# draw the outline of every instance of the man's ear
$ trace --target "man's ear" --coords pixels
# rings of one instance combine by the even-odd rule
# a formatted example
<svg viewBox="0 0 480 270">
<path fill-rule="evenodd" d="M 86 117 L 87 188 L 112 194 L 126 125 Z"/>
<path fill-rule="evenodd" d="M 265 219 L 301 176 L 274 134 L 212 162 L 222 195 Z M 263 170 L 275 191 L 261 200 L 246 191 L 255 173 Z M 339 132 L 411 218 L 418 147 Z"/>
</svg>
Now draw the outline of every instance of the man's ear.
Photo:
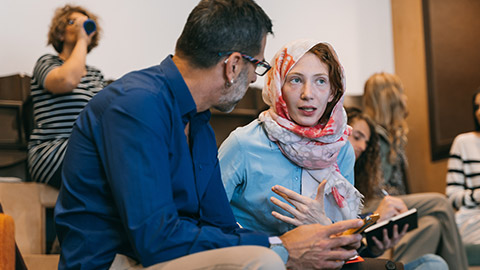
<svg viewBox="0 0 480 270">
<path fill-rule="evenodd" d="M 241 64 L 243 64 L 241 54 L 237 52 L 235 52 L 231 54 L 224 60 L 225 68 L 225 76 L 228 82 L 231 82 L 235 80 L 239 74 L 241 69 Z"/>
</svg>

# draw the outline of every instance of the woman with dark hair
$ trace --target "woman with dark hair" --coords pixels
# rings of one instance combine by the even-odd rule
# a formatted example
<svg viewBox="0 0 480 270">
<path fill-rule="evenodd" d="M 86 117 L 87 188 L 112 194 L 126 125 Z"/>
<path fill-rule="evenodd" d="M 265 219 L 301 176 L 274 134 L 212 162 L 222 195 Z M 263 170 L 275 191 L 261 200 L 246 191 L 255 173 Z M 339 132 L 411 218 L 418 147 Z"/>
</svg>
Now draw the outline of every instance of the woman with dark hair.
<svg viewBox="0 0 480 270">
<path fill-rule="evenodd" d="M 472 98 L 473 108 L 473 115 L 475 126 L 475 131 L 461 134 L 454 139 L 450 152 L 450 157 L 448 163 L 447 184 L 446 193 L 453 206 L 458 210 L 456 213 L 456 221 L 464 243 L 470 245 L 480 245 L 480 148 L 480 87 L 475 93 Z"/>
<path fill-rule="evenodd" d="M 359 108 L 346 108 L 348 119 L 348 124 L 352 126 L 352 134 L 349 139 L 355 151 L 356 158 L 355 167 L 355 185 L 360 192 L 365 195 L 365 204 L 368 205 L 375 201 L 379 202 L 377 209 L 373 212 L 379 213 L 381 217 L 388 219 L 400 213 L 408 210 L 407 206 L 401 198 L 397 196 L 385 196 L 384 191 L 381 185 L 383 180 L 381 170 L 379 141 L 379 137 L 375 130 L 375 126 L 370 117 L 363 113 Z M 420 253 L 415 259 L 412 257 L 407 258 L 397 257 L 393 258 L 406 263 L 405 269 L 448 269 L 447 263 L 438 255 L 424 253 Z M 415 243 L 415 238 L 410 240 L 414 245 Z"/>
<path fill-rule="evenodd" d="M 30 174 L 33 181 L 46 183 L 56 188 L 60 188 L 61 180 L 61 169 L 68 141 L 74 122 L 89 100 L 104 87 L 105 83 L 102 73 L 96 68 L 86 65 L 86 56 L 92 49 L 98 45 L 100 28 L 97 17 L 82 7 L 66 5 L 57 9 L 52 19 L 48 35 L 48 44 L 52 45 L 58 54 L 45 54 L 39 58 L 34 68 L 31 83 L 31 95 L 33 100 L 35 127 L 30 138 L 29 144 L 28 161 Z M 83 25 L 88 18 L 96 23 L 96 30 L 88 35 Z"/>
<path fill-rule="evenodd" d="M 351 108 L 346 108 L 348 123 L 352 128 L 352 133 L 349 139 L 354 149 L 356 159 L 354 168 L 355 174 L 355 185 L 360 192 L 364 195 L 364 200 L 368 201 L 373 198 L 378 197 L 382 195 L 380 186 L 381 180 L 379 145 L 379 140 L 378 135 L 375 131 L 374 125 L 370 118 L 367 116 L 358 108 L 350 107 Z"/>
</svg>

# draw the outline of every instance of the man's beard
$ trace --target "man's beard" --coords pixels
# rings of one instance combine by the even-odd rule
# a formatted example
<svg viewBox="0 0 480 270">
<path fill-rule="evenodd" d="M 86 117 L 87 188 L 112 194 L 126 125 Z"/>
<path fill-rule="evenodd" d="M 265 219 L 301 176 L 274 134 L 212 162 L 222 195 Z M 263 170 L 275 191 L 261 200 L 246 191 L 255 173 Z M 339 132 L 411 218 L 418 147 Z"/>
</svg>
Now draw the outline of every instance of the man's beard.
<svg viewBox="0 0 480 270">
<path fill-rule="evenodd" d="M 219 100 L 218 104 L 212 107 L 222 112 L 228 113 L 232 111 L 245 94 L 248 88 L 249 83 L 248 82 L 248 69 L 244 68 L 240 73 L 236 81 L 228 88 L 226 88 Z"/>
</svg>

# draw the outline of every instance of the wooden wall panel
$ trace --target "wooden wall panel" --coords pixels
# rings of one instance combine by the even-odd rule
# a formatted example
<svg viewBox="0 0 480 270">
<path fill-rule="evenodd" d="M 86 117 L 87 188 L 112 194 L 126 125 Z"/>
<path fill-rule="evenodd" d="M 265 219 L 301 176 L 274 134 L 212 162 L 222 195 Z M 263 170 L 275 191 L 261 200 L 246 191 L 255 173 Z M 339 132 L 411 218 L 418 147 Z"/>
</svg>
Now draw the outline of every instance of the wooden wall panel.
<svg viewBox="0 0 480 270">
<path fill-rule="evenodd" d="M 474 130 L 473 113 L 471 102 L 471 98 L 473 94 L 480 85 L 480 0 L 423 0 L 423 9 L 425 36 L 427 81 L 429 102 L 429 116 L 431 131 L 431 155 L 433 160 L 439 160 L 448 157 L 450 147 L 455 135 Z"/>
<path fill-rule="evenodd" d="M 408 135 L 407 154 L 409 162 L 410 188 L 412 192 L 423 192 L 432 191 L 444 193 L 445 189 L 446 161 L 432 162 L 430 156 L 430 138 L 428 114 L 428 100 L 426 76 L 425 49 L 422 8 L 422 0 L 391 0 L 392 6 L 392 19 L 394 43 L 395 63 L 395 68 L 396 72 L 402 80 L 408 100 L 409 115 L 407 119 L 410 131 Z"/>
</svg>

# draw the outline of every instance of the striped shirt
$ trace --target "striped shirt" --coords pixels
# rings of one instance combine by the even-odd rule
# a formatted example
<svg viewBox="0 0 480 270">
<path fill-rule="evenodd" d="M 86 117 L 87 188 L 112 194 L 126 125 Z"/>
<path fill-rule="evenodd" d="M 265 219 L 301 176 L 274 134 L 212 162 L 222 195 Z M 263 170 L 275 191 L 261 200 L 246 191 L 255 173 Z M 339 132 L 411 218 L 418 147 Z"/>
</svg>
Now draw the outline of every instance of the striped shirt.
<svg viewBox="0 0 480 270">
<path fill-rule="evenodd" d="M 101 72 L 97 69 L 90 66 L 86 66 L 87 73 L 73 91 L 65 94 L 54 94 L 45 89 L 44 84 L 47 74 L 53 69 L 60 66 L 64 63 L 57 55 L 47 54 L 39 58 L 34 68 L 31 80 L 31 94 L 33 102 L 34 110 L 35 127 L 30 137 L 28 158 L 29 170 L 33 181 L 47 183 L 58 169 L 62 163 L 69 137 L 75 121 L 78 116 L 90 99 L 104 87 L 104 78 Z"/>
<path fill-rule="evenodd" d="M 446 193 L 455 208 L 459 209 L 462 207 L 470 208 L 479 207 L 480 201 L 473 199 L 473 191 L 480 188 L 480 138 L 478 132 L 470 132 L 468 133 L 460 134 L 455 138 L 450 151 L 450 157 L 448 163 L 447 184 Z"/>
</svg>

